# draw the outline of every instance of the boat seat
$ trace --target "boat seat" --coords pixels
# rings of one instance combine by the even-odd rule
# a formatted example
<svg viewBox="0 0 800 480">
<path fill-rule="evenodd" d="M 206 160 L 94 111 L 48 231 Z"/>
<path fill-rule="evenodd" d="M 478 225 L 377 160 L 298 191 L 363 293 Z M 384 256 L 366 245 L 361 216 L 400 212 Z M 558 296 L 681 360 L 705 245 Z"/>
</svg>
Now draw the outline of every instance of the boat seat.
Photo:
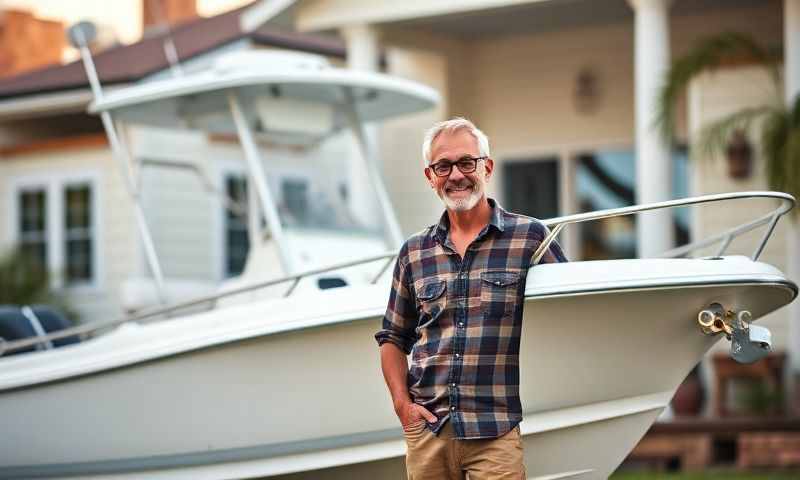
<svg viewBox="0 0 800 480">
<path fill-rule="evenodd" d="M 32 322 L 22 311 L 23 306 L 11 305 L 1 305 L 0 310 L 0 336 L 6 341 L 18 340 L 37 336 L 38 334 Z M 71 323 L 60 313 L 51 307 L 44 305 L 29 306 L 45 333 L 50 333 L 70 327 Z M 51 346 L 56 347 L 77 343 L 81 339 L 76 335 L 51 341 Z M 38 350 L 36 346 L 31 347 L 17 351 L 8 355 Z M 39 349 L 45 348 L 40 345 Z"/>
</svg>

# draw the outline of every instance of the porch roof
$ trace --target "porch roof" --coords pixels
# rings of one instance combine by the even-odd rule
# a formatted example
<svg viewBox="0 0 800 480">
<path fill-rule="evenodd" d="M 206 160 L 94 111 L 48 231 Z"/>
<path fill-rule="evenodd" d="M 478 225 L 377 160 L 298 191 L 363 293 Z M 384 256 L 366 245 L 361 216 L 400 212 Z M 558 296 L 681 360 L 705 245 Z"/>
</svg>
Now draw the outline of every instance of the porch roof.
<svg viewBox="0 0 800 480">
<path fill-rule="evenodd" d="M 568 28 L 624 22 L 633 22 L 634 12 L 627 0 L 481 0 L 441 1 L 409 0 L 402 2 L 374 2 L 370 0 L 300 0 L 295 3 L 294 14 L 296 27 L 302 31 L 323 31 L 360 23 L 390 26 L 422 28 L 439 33 L 460 36 L 490 35 L 558 30 Z M 671 15 L 693 14 L 708 11 L 760 5 L 764 0 L 674 0 L 670 10 Z"/>
</svg>

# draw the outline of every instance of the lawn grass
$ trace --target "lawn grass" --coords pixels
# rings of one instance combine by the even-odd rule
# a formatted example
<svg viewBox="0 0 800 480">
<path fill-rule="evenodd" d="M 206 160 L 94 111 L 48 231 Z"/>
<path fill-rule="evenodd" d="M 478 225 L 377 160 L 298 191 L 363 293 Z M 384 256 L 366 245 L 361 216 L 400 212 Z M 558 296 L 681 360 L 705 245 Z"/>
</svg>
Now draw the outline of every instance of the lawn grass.
<svg viewBox="0 0 800 480">
<path fill-rule="evenodd" d="M 656 473 L 626 472 L 613 474 L 610 478 L 612 480 L 723 480 L 795 480 L 800 479 L 800 470 L 796 471 L 768 472 L 759 473 L 751 472 L 746 473 L 730 471 L 715 471 L 691 473 Z"/>
</svg>

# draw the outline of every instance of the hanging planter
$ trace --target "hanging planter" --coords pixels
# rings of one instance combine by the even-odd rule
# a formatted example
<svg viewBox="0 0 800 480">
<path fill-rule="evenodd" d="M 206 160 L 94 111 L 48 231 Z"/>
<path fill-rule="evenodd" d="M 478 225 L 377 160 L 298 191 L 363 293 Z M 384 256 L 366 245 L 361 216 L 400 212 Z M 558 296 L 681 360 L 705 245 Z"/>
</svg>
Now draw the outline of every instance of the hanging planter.
<svg viewBox="0 0 800 480">
<path fill-rule="evenodd" d="M 729 176 L 733 179 L 740 180 L 748 178 L 751 174 L 753 158 L 753 149 L 744 131 L 740 129 L 732 134 L 731 138 L 726 147 L 725 152 Z"/>
</svg>

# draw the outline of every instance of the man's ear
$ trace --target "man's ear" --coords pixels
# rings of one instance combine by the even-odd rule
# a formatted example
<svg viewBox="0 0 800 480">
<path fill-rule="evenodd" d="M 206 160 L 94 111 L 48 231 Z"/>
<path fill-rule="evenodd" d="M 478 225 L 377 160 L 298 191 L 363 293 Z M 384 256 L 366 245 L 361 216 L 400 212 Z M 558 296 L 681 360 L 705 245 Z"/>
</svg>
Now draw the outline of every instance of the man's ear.
<svg viewBox="0 0 800 480">
<path fill-rule="evenodd" d="M 493 170 L 494 164 L 493 159 L 489 158 L 488 157 L 485 161 L 485 170 L 486 180 L 487 180 L 491 177 Z"/>
<path fill-rule="evenodd" d="M 426 177 L 431 188 L 435 188 L 435 178 L 433 173 L 431 169 L 426 167 L 424 170 L 424 173 Z"/>
</svg>

